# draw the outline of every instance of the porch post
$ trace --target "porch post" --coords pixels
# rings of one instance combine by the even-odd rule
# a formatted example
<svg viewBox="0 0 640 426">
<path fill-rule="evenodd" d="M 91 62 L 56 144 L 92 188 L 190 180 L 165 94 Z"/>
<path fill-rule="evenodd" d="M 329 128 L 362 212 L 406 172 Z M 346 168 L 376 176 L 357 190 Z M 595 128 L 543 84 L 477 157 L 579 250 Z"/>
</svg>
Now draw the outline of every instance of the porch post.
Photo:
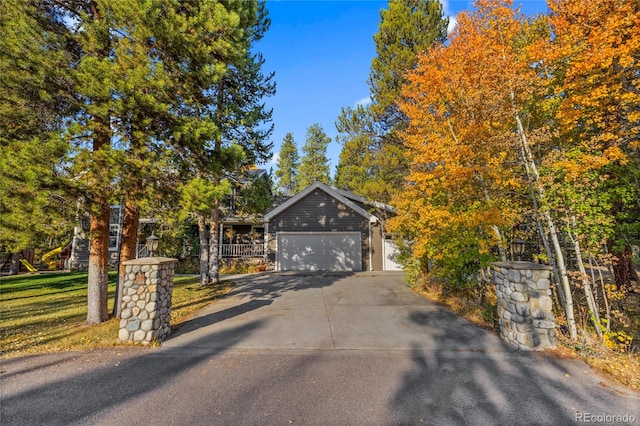
<svg viewBox="0 0 640 426">
<path fill-rule="evenodd" d="M 268 261 L 268 246 L 269 236 L 268 223 L 267 221 L 264 225 L 264 253 L 264 257 L 265 261 Z"/>
<path fill-rule="evenodd" d="M 369 236 L 368 240 L 369 252 L 369 270 L 373 272 L 373 249 L 372 245 L 373 243 L 372 234 L 373 236 L 372 229 L 372 225 L 370 220 L 369 222 Z"/>
<path fill-rule="evenodd" d="M 219 259 L 222 259 L 223 249 L 223 223 L 220 223 L 219 226 L 218 240 L 219 240 L 218 248 L 219 250 Z"/>
</svg>

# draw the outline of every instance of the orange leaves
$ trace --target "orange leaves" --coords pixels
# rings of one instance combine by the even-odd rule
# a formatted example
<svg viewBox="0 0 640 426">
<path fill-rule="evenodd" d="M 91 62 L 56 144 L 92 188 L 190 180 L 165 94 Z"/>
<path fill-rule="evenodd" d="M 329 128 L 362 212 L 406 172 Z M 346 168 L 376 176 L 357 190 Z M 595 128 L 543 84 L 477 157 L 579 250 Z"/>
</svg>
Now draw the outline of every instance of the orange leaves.
<svg viewBox="0 0 640 426">
<path fill-rule="evenodd" d="M 567 183 L 575 182 L 590 172 L 599 170 L 610 164 L 615 163 L 625 165 L 628 161 L 628 157 L 618 146 L 613 146 L 605 149 L 603 153 L 598 153 L 592 154 L 588 152 L 579 151 L 575 153 L 569 158 L 565 158 L 556 161 L 551 165 L 552 169 L 562 172 Z"/>
<path fill-rule="evenodd" d="M 640 11 L 637 1 L 625 0 L 555 0 L 550 2 L 551 13 L 550 24 L 555 37 L 546 42 L 540 52 L 544 61 L 549 64 L 554 75 L 561 77 L 556 92 L 563 95 L 558 117 L 565 133 L 575 135 L 583 141 L 588 139 L 595 150 L 618 144 L 627 145 L 640 137 L 640 115 L 637 110 L 640 102 Z"/>
<path fill-rule="evenodd" d="M 520 170 L 517 159 L 519 152 L 514 133 L 512 93 L 517 93 L 518 99 L 532 93 L 525 80 L 534 77 L 529 63 L 516 63 L 517 53 L 513 45 L 523 28 L 506 1 L 480 1 L 479 12 L 459 15 L 457 30 L 448 45 L 434 47 L 420 57 L 417 68 L 406 77 L 408 82 L 403 88 L 403 98 L 399 104 L 402 111 L 409 119 L 409 126 L 401 136 L 413 160 L 406 187 L 392 201 L 398 208 L 399 216 L 391 223 L 394 228 L 407 230 L 414 240 L 414 257 L 427 256 L 450 266 L 469 263 L 474 256 L 459 250 L 470 250 L 478 255 L 487 256 L 487 248 L 502 242 L 496 232 L 497 227 L 509 227 L 516 215 L 507 193 L 521 188 Z"/>
</svg>

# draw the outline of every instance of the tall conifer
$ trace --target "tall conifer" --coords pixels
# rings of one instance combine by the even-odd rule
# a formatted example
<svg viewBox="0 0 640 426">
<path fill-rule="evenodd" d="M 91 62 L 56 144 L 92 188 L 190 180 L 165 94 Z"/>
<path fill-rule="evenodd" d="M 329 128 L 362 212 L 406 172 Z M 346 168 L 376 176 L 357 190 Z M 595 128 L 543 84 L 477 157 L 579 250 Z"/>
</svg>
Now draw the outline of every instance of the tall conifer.
<svg viewBox="0 0 640 426">
<path fill-rule="evenodd" d="M 326 154 L 328 145 L 331 141 L 331 138 L 327 136 L 320 124 L 316 123 L 307 129 L 306 140 L 302 148 L 303 155 L 299 169 L 299 190 L 315 182 L 321 182 L 327 184 L 330 182 L 329 167 L 329 162 Z"/>
<path fill-rule="evenodd" d="M 295 142 L 292 133 L 287 133 L 284 138 L 281 147 L 277 164 L 277 168 L 275 174 L 278 179 L 278 187 L 287 195 L 293 195 L 296 191 L 298 187 L 298 176 L 299 156 Z"/>
</svg>

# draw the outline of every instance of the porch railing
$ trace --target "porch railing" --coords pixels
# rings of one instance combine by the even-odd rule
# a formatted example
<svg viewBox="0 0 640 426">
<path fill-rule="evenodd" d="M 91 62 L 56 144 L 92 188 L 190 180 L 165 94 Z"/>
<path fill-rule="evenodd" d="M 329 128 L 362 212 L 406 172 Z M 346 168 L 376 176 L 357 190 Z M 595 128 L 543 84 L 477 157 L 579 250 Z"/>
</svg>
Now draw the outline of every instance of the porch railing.
<svg viewBox="0 0 640 426">
<path fill-rule="evenodd" d="M 222 257 L 232 257 L 251 258 L 262 257 L 265 255 L 264 244 L 261 243 L 255 244 L 248 243 L 250 244 L 222 244 Z"/>
<path fill-rule="evenodd" d="M 234 257 L 245 258 L 257 258 L 265 256 L 265 249 L 263 243 L 256 243 L 254 244 L 248 243 L 246 244 L 222 244 L 221 249 L 221 257 L 226 258 Z M 145 244 L 138 244 L 137 249 L 137 258 L 148 257 L 149 253 Z M 189 256 L 197 257 L 200 253 L 200 245 L 193 245 L 188 252 Z"/>
<path fill-rule="evenodd" d="M 137 246 L 136 254 L 136 258 L 140 258 L 149 257 L 149 251 L 146 245 L 147 244 L 142 244 L 138 243 Z"/>
</svg>

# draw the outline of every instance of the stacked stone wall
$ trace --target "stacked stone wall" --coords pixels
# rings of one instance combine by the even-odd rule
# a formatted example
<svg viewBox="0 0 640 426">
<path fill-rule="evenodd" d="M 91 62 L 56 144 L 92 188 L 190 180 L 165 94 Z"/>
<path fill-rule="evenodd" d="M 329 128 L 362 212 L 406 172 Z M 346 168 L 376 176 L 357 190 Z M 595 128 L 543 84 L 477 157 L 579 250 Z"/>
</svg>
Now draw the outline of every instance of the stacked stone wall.
<svg viewBox="0 0 640 426">
<path fill-rule="evenodd" d="M 170 333 L 171 304 L 174 269 L 177 259 L 155 258 L 144 258 L 123 262 L 126 268 L 121 305 L 122 309 L 119 336 L 119 340 L 146 344 L 156 341 L 164 340 Z"/>
<path fill-rule="evenodd" d="M 522 350 L 540 350 L 551 347 L 555 347 L 555 323 L 552 311 L 552 304 L 550 284 L 551 267 L 528 262 L 498 262 L 493 264 L 493 273 L 492 280 L 496 286 L 497 300 L 497 310 L 500 328 L 500 334 L 502 339 Z"/>
</svg>

